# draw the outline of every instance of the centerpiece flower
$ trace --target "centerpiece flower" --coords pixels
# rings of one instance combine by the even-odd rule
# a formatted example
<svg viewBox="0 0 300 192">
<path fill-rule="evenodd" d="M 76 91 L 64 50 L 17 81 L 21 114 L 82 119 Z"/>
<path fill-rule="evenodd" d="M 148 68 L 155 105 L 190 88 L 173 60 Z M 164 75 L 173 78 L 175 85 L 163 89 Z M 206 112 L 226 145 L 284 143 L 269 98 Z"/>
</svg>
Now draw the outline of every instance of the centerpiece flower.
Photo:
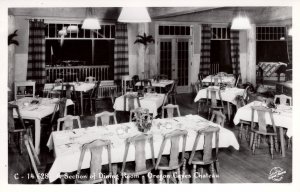
<svg viewBox="0 0 300 192">
<path fill-rule="evenodd" d="M 138 108 L 134 110 L 134 116 L 132 120 L 136 122 L 135 123 L 137 127 L 140 132 L 147 132 L 151 129 L 153 118 L 149 113 L 149 110 L 144 108 Z"/>
</svg>

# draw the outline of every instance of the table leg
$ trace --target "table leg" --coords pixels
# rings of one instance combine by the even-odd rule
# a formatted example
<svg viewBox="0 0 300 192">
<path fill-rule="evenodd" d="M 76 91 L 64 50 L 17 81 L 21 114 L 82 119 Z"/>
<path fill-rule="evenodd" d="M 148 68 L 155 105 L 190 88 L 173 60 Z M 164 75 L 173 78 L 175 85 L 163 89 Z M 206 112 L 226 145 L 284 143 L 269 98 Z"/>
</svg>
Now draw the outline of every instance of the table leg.
<svg viewBox="0 0 300 192">
<path fill-rule="evenodd" d="M 83 93 L 84 92 L 80 91 L 80 95 L 81 105 L 81 113 L 80 111 L 82 117 L 83 115 Z"/>
<path fill-rule="evenodd" d="M 283 132 L 283 127 L 279 127 L 280 135 L 280 139 L 281 147 L 282 157 L 285 157 L 285 142 Z"/>
<path fill-rule="evenodd" d="M 230 122 L 231 112 L 230 106 L 230 102 L 228 101 L 227 101 L 228 115 L 228 122 Z"/>
<path fill-rule="evenodd" d="M 41 124 L 39 119 L 35 119 L 35 149 L 38 155 L 40 152 L 40 144 L 41 128 Z"/>
</svg>

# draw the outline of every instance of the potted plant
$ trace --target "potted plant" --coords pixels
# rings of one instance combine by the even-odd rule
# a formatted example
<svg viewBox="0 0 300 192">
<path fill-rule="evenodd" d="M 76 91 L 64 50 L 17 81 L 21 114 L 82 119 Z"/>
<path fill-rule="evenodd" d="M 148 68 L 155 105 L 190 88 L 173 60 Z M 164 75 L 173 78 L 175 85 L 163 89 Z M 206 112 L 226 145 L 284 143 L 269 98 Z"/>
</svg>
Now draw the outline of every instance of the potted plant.
<svg viewBox="0 0 300 192">
<path fill-rule="evenodd" d="M 141 44 L 143 47 L 144 48 L 140 50 L 143 52 L 139 55 L 144 58 L 141 59 L 144 61 L 144 67 L 146 67 L 146 70 L 144 70 L 144 75 L 148 75 L 149 78 L 150 74 L 150 64 L 148 56 L 148 45 L 155 42 L 154 37 L 153 39 L 152 35 L 148 35 L 145 33 L 142 35 L 137 35 L 137 39 L 135 40 L 134 44 Z"/>
</svg>

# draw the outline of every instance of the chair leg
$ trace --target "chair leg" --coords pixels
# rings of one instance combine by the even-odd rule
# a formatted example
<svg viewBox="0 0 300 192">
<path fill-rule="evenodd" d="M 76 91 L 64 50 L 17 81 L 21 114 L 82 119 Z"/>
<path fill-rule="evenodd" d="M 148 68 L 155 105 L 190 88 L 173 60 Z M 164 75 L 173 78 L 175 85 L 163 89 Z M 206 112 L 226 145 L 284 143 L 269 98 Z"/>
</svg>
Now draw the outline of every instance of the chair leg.
<svg viewBox="0 0 300 192">
<path fill-rule="evenodd" d="M 192 183 L 195 183 L 196 169 L 196 164 L 193 165 L 192 174 Z"/>
<path fill-rule="evenodd" d="M 242 140 L 242 135 L 243 127 L 243 123 L 241 123 L 239 129 L 239 139 Z"/>
<path fill-rule="evenodd" d="M 21 132 L 20 131 L 20 135 L 19 138 L 20 136 L 19 141 L 19 145 L 20 153 L 22 156 L 23 152 L 23 133 Z"/>
<path fill-rule="evenodd" d="M 160 174 L 159 179 L 159 183 L 162 184 L 163 180 L 163 170 L 159 170 L 159 176 Z"/>
<path fill-rule="evenodd" d="M 154 184 L 153 178 L 152 177 L 148 177 L 148 180 L 149 184 Z"/>
<path fill-rule="evenodd" d="M 216 177 L 214 168 L 213 164 L 214 163 L 210 164 L 209 169 L 211 175 L 212 181 L 212 183 L 215 183 L 216 181 Z"/>
<path fill-rule="evenodd" d="M 257 133 L 254 133 L 254 141 L 252 145 L 252 153 L 254 156 L 255 152 L 255 149 L 257 141 Z"/>
<path fill-rule="evenodd" d="M 145 184 L 146 183 L 144 174 L 142 177 L 142 183 Z"/>
<path fill-rule="evenodd" d="M 258 135 L 257 142 L 257 148 L 261 147 L 260 146 L 261 139 L 261 135 Z"/>
<path fill-rule="evenodd" d="M 131 183 L 130 182 L 130 177 L 128 175 L 126 179 L 127 180 L 127 184 Z"/>
<path fill-rule="evenodd" d="M 254 132 L 251 132 L 250 141 L 250 149 L 251 149 L 253 144 L 253 140 Z"/>
<path fill-rule="evenodd" d="M 275 151 L 278 152 L 279 150 L 278 138 L 277 134 L 275 137 L 274 135 L 274 139 Z"/>
<path fill-rule="evenodd" d="M 274 145 L 273 140 L 273 136 L 269 136 L 270 138 L 270 151 L 272 159 L 273 159 L 273 155 Z"/>
<path fill-rule="evenodd" d="M 200 176 L 201 174 L 200 179 L 204 178 L 203 177 L 204 171 L 203 167 L 200 167 Z"/>
<path fill-rule="evenodd" d="M 178 183 L 182 183 L 182 179 L 181 181 L 182 178 L 180 174 L 180 168 L 178 168 L 177 171 L 177 175 Z"/>
<path fill-rule="evenodd" d="M 182 174 L 183 178 L 184 178 L 186 167 L 186 159 L 184 159 L 182 170 Z"/>
<path fill-rule="evenodd" d="M 220 172 L 220 168 L 219 161 L 217 160 L 215 161 L 216 167 L 216 173 L 219 174 Z"/>
</svg>

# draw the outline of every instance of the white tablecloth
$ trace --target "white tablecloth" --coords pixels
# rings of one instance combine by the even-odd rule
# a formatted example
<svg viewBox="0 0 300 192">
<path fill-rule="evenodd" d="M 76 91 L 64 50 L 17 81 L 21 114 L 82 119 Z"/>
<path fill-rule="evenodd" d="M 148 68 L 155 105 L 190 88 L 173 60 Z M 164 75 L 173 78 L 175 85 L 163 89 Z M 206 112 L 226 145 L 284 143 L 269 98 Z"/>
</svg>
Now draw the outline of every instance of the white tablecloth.
<svg viewBox="0 0 300 192">
<path fill-rule="evenodd" d="M 226 89 L 225 90 L 221 90 L 221 96 L 223 101 L 226 101 L 231 103 L 235 105 L 236 105 L 235 97 L 238 95 L 243 95 L 244 91 L 244 89 L 236 88 L 237 87 L 231 88 L 226 87 Z M 196 102 L 201 99 L 206 99 L 207 96 L 207 88 L 199 90 L 199 91 L 197 95 L 194 100 L 194 102 Z M 217 93 L 217 99 L 219 99 L 219 95 Z M 209 95 L 208 95 L 210 99 L 210 94 L 211 93 L 208 93 Z M 219 87 L 217 87 L 215 88 L 219 89 Z"/>
<path fill-rule="evenodd" d="M 287 128 L 287 136 L 290 137 L 292 136 L 292 107 L 290 106 L 281 106 L 279 105 L 273 114 L 274 120 L 275 125 L 278 126 L 282 127 Z M 239 120 L 250 121 L 251 121 L 251 106 L 258 105 L 259 105 L 263 102 L 258 101 L 254 101 L 238 109 L 234 118 L 234 124 L 238 125 L 237 124 L 241 121 Z M 267 124 L 271 124 L 271 120 L 269 115 L 267 113 L 266 118 L 266 122 Z M 254 121 L 257 122 L 257 114 L 255 113 L 254 117 Z"/>
<path fill-rule="evenodd" d="M 157 109 L 161 106 L 162 106 L 165 95 L 166 94 L 161 94 L 157 93 L 153 94 L 149 93 L 146 93 L 145 96 L 140 98 L 140 103 L 142 108 L 146 108 L 149 109 L 149 113 L 152 113 L 155 118 L 157 115 Z M 119 96 L 121 97 L 116 98 L 113 108 L 117 111 L 124 111 L 124 96 Z M 137 101 L 135 98 L 135 102 L 133 106 L 138 107 Z M 126 109 L 127 112 L 128 110 L 128 101 L 125 103 L 127 104 Z"/>
<path fill-rule="evenodd" d="M 158 87 L 163 88 L 167 86 L 168 85 L 172 84 L 174 81 L 172 80 L 161 80 L 158 82 L 157 82 L 153 80 L 151 80 L 151 83 L 153 87 Z M 138 82 L 134 85 L 137 86 L 141 86 L 141 82 Z"/>
<path fill-rule="evenodd" d="M 212 82 L 214 82 L 214 78 L 216 77 L 218 78 L 218 82 L 221 83 L 221 82 L 224 83 L 232 85 L 236 84 L 235 83 L 235 77 L 233 76 L 216 76 L 208 75 L 210 76 L 206 76 L 202 81 L 202 83 L 208 84 Z M 222 82 L 221 80 L 222 78 Z"/>
<path fill-rule="evenodd" d="M 134 123 L 126 123 L 122 124 L 111 125 L 104 127 L 93 127 L 78 129 L 71 131 L 67 131 L 53 132 L 47 144 L 50 149 L 54 149 L 55 160 L 48 174 L 50 183 L 59 178 L 61 172 L 72 172 L 77 170 L 78 163 L 82 145 L 97 139 L 111 140 L 112 143 L 111 158 L 112 163 L 117 163 L 122 162 L 125 149 L 125 142 L 126 138 L 139 134 Z M 198 130 L 206 127 L 211 124 L 212 125 L 218 126 L 199 116 L 195 115 L 187 115 L 189 116 L 179 117 L 172 119 L 156 119 L 153 121 L 153 125 L 149 133 L 152 133 L 154 138 L 154 149 L 155 157 L 157 157 L 163 139 L 163 135 L 176 129 L 188 130 L 188 134 L 186 146 L 186 151 L 191 151 L 193 146 L 196 135 Z M 235 149 L 239 150 L 239 145 L 235 136 L 234 133 L 224 128 L 220 127 L 219 146 L 221 148 L 226 148 L 232 145 Z M 87 153 L 83 160 L 82 169 L 88 168 L 90 163 L 90 153 Z M 133 161 L 135 158 L 133 146 L 130 146 L 127 161 Z M 147 159 L 151 158 L 151 149 L 148 142 L 146 145 L 146 157 Z M 106 164 L 108 163 L 106 150 L 103 150 L 102 164 Z M 169 154 L 170 150 L 170 143 L 166 144 L 164 154 Z M 198 149 L 203 149 L 203 138 L 201 138 L 199 142 Z M 171 124 L 171 129 L 167 129 L 167 124 Z M 215 142 L 213 142 L 213 147 L 215 147 Z"/>
<path fill-rule="evenodd" d="M 23 119 L 27 119 L 34 120 L 35 122 L 35 149 L 38 154 L 40 150 L 40 139 L 41 127 L 40 123 L 41 119 L 53 113 L 55 105 L 58 100 L 58 98 L 52 98 L 54 99 L 46 98 L 39 98 L 37 99 L 29 97 L 25 97 L 10 103 L 15 104 L 19 106 L 20 113 Z M 75 104 L 69 98 L 66 103 L 66 107 L 67 106 Z M 39 100 L 39 104 L 30 104 L 32 100 Z M 14 110 L 13 114 L 15 119 L 16 117 L 17 119 L 17 112 Z"/>
</svg>

